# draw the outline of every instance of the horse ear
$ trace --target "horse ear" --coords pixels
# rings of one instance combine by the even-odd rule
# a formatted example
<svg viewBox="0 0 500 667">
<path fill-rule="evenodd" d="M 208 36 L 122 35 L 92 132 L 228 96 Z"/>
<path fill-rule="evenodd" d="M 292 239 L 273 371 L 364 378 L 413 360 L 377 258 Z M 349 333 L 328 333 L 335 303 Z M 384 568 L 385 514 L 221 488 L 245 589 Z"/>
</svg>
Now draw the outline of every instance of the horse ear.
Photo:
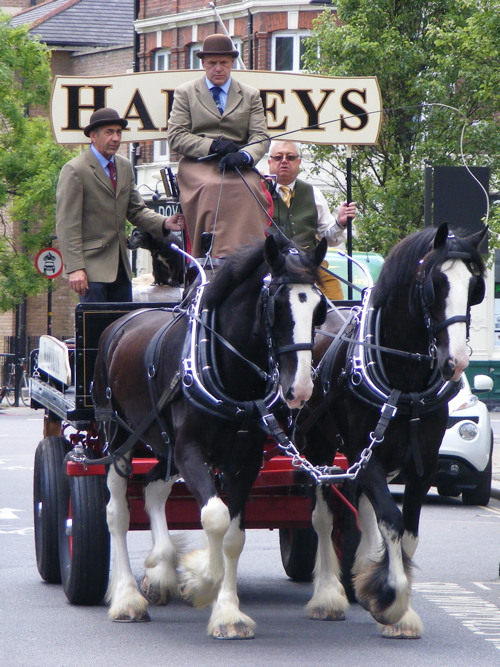
<svg viewBox="0 0 500 667">
<path fill-rule="evenodd" d="M 309 257 L 313 262 L 315 266 L 320 266 L 323 261 L 327 251 L 328 245 L 327 239 L 323 237 L 319 243 L 312 252 L 309 253 Z"/>
<path fill-rule="evenodd" d="M 285 260 L 280 251 L 278 245 L 274 236 L 271 234 L 265 239 L 264 250 L 264 254 L 265 260 L 271 269 L 275 272 L 279 271 L 284 266 Z"/>
<path fill-rule="evenodd" d="M 436 249 L 441 246 L 445 246 L 448 236 L 448 223 L 442 223 L 438 228 L 434 239 L 433 248 Z"/>
<path fill-rule="evenodd" d="M 483 229 L 470 236 L 465 240 L 475 247 L 478 248 L 489 231 L 489 227 L 486 225 Z"/>
</svg>

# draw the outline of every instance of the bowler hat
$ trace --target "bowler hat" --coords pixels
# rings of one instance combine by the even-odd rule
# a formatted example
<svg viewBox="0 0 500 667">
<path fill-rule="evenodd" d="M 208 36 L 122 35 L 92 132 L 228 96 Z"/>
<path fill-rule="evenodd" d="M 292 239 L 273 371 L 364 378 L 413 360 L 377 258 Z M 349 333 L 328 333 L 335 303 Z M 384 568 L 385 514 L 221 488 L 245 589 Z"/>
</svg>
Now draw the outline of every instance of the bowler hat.
<svg viewBox="0 0 500 667">
<path fill-rule="evenodd" d="M 84 134 L 88 137 L 90 136 L 90 132 L 101 126 L 108 125 L 119 124 L 123 129 L 128 125 L 128 121 L 124 118 L 120 118 L 119 114 L 114 109 L 108 108 L 103 108 L 94 112 L 91 116 L 89 125 L 84 128 Z"/>
<path fill-rule="evenodd" d="M 198 58 L 203 58 L 208 55 L 231 56 L 235 58 L 239 56 L 239 52 L 235 50 L 231 39 L 225 35 L 221 34 L 212 34 L 205 38 L 203 43 L 202 50 L 197 51 L 196 54 Z"/>
</svg>

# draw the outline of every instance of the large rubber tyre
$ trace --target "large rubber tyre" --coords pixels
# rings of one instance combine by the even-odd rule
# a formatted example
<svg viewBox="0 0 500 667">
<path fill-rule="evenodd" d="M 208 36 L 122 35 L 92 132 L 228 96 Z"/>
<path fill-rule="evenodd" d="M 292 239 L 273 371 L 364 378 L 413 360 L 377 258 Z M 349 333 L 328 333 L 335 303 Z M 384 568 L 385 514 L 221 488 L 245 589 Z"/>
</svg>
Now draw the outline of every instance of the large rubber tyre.
<svg viewBox="0 0 500 667">
<path fill-rule="evenodd" d="M 283 529 L 279 530 L 280 549 L 283 566 L 287 575 L 293 580 L 299 582 L 307 582 L 312 581 L 317 547 L 317 536 L 313 527 L 302 529 L 297 528 Z"/>
<path fill-rule="evenodd" d="M 71 447 L 69 442 L 64 438 L 59 436 L 53 436 L 43 439 L 39 444 L 35 453 L 33 495 L 35 547 L 37 567 L 42 579 L 49 583 L 61 583 L 58 537 L 58 501 L 63 470 L 62 468 L 64 459 Z"/>
<path fill-rule="evenodd" d="M 68 475 L 64 471 L 59 500 L 59 508 L 58 523 L 61 576 L 64 591 L 69 602 L 76 605 L 95 605 L 101 602 L 107 590 L 110 564 L 110 541 L 106 518 L 107 491 L 104 477 L 99 475 L 77 477 Z"/>
<path fill-rule="evenodd" d="M 484 506 L 488 506 L 491 496 L 492 472 L 492 461 L 493 441 L 494 437 L 492 431 L 491 436 L 491 442 L 492 442 L 489 461 L 484 471 L 477 474 L 477 486 L 473 489 L 462 489 L 462 500 L 463 504 L 468 506 L 473 505 Z"/>
</svg>

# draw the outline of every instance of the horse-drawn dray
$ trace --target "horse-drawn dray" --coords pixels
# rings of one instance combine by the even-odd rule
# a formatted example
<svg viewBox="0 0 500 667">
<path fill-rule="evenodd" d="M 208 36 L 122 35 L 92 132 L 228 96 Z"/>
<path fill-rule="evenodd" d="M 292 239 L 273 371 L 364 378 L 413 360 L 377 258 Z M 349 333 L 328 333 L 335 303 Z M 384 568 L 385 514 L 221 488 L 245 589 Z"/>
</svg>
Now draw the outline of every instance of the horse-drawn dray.
<svg viewBox="0 0 500 667">
<path fill-rule="evenodd" d="M 106 506 L 109 500 L 105 477 L 110 465 L 107 448 L 108 443 L 98 426 L 99 411 L 96 407 L 92 389 L 100 339 L 104 331 L 126 315 L 132 322 L 145 316 L 168 322 L 177 317 L 183 321 L 178 302 L 154 303 L 150 309 L 143 303 L 115 304 L 79 304 L 75 311 L 75 339 L 63 343 L 49 336 L 41 336 L 39 349 L 32 354 L 30 386 L 32 407 L 45 409 L 44 436 L 36 451 L 34 481 L 35 544 L 38 569 L 42 578 L 49 583 L 62 583 L 68 600 L 75 604 L 99 604 L 107 592 L 110 563 L 110 539 L 106 517 Z M 317 540 L 311 525 L 314 490 L 314 481 L 279 449 L 271 436 L 265 434 L 264 455 L 260 457 L 258 474 L 245 507 L 245 528 L 278 529 L 283 566 L 288 575 L 299 582 L 312 579 Z M 130 512 L 129 529 L 159 531 L 146 512 L 144 495 L 145 481 L 150 479 L 160 458 L 142 440 L 135 445 L 133 458 L 120 454 L 113 463 L 120 477 L 120 465 L 125 461 L 126 497 Z M 169 530 L 201 529 L 199 505 L 183 479 L 177 476 L 165 506 Z M 340 557 L 345 521 L 352 524 L 352 507 L 339 492 L 334 501 L 337 519 L 333 538 Z M 222 471 L 214 467 L 214 479 L 218 494 L 227 502 L 227 482 Z M 278 319 L 278 310 L 284 309 L 276 293 L 271 295 L 274 311 L 272 317 Z M 290 345 L 290 350 L 312 350 L 308 341 Z M 335 463 L 339 471 L 347 466 L 344 455 L 336 454 Z M 136 397 L 145 388 L 133 385 L 130 392 Z M 282 290 L 286 276 L 281 266 Z M 90 464 L 91 459 L 102 459 L 103 463 Z"/>
<path fill-rule="evenodd" d="M 400 243 L 388 257 L 377 284 L 345 318 L 340 312 L 328 311 L 316 285 L 325 243 L 307 255 L 289 243 L 280 245 L 274 238 L 229 258 L 212 282 L 197 289 L 187 308 L 140 309 L 140 305 L 78 306 L 72 366 L 64 355 L 41 346 L 31 388 L 33 406 L 46 408 L 45 436 L 36 452 L 34 497 L 37 562 L 43 579 L 62 582 L 71 603 L 98 604 L 106 592 L 109 566 L 109 529 L 114 545 L 113 573 L 108 593 L 112 620 L 147 621 L 146 600 L 165 605 L 176 593 L 195 607 L 212 606 L 208 634 L 220 638 L 251 638 L 255 623 L 240 610 L 236 589 L 237 563 L 244 545 L 244 527 L 279 528 L 284 567 L 291 578 L 315 580 L 308 608 L 311 619 L 344 620 L 349 600 L 356 598 L 385 628 L 385 637 L 419 638 L 423 624 L 411 606 L 411 559 L 417 547 L 420 508 L 437 468 L 439 446 L 447 425 L 447 400 L 458 391 L 460 375 L 468 364 L 467 346 L 471 307 L 484 299 L 484 267 L 477 248 L 482 236 L 464 239 L 449 234 L 446 225 L 414 234 Z M 150 527 L 153 541 L 140 591 L 130 569 L 125 532 Z M 207 536 L 207 548 L 179 556 L 167 529 L 201 527 Z M 387 481 L 400 474 L 407 481 L 402 513 L 389 492 Z M 348 502 L 337 491 L 340 480 L 352 480 L 361 540 Z M 339 556 L 343 546 L 344 572 L 340 573 Z M 109 501 L 103 478 L 106 467 Z"/>
</svg>

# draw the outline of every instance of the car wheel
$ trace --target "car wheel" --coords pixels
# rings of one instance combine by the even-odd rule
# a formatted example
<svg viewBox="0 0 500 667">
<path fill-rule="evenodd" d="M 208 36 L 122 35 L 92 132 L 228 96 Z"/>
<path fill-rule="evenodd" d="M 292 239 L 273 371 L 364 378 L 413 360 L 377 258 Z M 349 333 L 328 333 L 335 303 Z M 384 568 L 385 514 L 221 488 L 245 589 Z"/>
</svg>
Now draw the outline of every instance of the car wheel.
<svg viewBox="0 0 500 667">
<path fill-rule="evenodd" d="M 475 488 L 471 489 L 463 489 L 462 494 L 462 500 L 464 505 L 474 505 L 485 506 L 489 503 L 491 495 L 492 470 L 493 431 L 491 437 L 491 442 L 492 442 L 489 461 L 484 471 L 477 473 L 477 484 Z"/>
</svg>

